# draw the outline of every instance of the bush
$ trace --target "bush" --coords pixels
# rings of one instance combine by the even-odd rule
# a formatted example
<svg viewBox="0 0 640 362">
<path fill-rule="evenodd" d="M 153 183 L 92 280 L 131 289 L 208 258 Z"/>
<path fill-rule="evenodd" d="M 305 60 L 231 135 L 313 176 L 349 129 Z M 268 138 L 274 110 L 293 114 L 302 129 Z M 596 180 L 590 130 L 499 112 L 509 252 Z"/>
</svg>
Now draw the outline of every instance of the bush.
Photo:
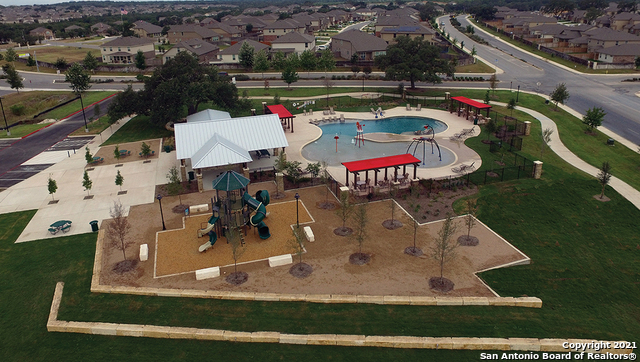
<svg viewBox="0 0 640 362">
<path fill-rule="evenodd" d="M 11 112 L 13 115 L 20 116 L 24 115 L 26 112 L 26 108 L 24 105 L 20 104 L 15 104 L 10 107 Z"/>
<path fill-rule="evenodd" d="M 236 81 L 246 81 L 250 80 L 250 77 L 248 75 L 242 74 L 236 74 L 235 77 Z"/>
</svg>

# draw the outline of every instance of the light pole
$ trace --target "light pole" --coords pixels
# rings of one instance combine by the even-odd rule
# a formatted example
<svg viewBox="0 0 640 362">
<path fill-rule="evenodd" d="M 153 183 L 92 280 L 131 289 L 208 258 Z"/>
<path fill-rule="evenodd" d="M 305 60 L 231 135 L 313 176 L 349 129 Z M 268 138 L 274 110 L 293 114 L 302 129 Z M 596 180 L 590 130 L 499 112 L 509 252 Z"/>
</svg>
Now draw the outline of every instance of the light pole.
<svg viewBox="0 0 640 362">
<path fill-rule="evenodd" d="M 512 80 L 510 83 L 510 91 L 512 91 Z"/>
<path fill-rule="evenodd" d="M 162 195 L 158 194 L 156 198 L 158 199 L 160 207 L 161 216 L 163 228 L 163 230 L 166 230 L 166 228 L 163 215 L 162 205 L 161 203 Z"/>
<path fill-rule="evenodd" d="M 82 93 L 79 93 L 81 103 L 81 107 L 84 121 L 85 127 L 85 132 L 87 133 L 89 132 L 88 128 L 87 123 L 85 112 L 83 104 L 82 95 Z"/>
<path fill-rule="evenodd" d="M 364 93 L 365 79 L 365 75 L 363 72 L 362 83 L 362 90 Z"/>
<path fill-rule="evenodd" d="M 298 230 L 299 228 L 299 212 L 298 214 L 299 208 L 298 209 L 299 202 L 299 197 L 300 197 L 298 193 L 295 194 L 296 204 L 296 223 Z"/>
<path fill-rule="evenodd" d="M 7 134 L 9 136 L 11 135 L 7 122 L 6 117 L 2 103 L 2 97 L 0 97 L 0 107 L 2 110 L 2 112 L 5 123 Z"/>
<path fill-rule="evenodd" d="M 517 93 L 516 102 L 520 101 L 519 100 L 519 95 L 520 85 L 518 85 Z"/>
</svg>

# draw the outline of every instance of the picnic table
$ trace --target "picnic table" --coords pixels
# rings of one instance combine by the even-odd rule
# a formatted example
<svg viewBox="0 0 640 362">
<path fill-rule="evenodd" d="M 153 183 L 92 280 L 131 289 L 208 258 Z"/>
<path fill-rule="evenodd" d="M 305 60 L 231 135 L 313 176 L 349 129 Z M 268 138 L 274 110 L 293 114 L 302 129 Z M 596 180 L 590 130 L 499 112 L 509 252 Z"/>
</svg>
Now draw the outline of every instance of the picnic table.
<svg viewBox="0 0 640 362">
<path fill-rule="evenodd" d="M 122 157 L 129 156 L 131 153 L 131 151 L 125 150 L 120 150 L 119 153 L 120 151 L 120 156 Z"/>
<path fill-rule="evenodd" d="M 50 225 L 49 232 L 51 232 L 51 234 L 55 234 L 60 231 L 65 232 L 66 232 L 70 229 L 72 222 L 73 221 L 65 220 L 59 220 Z"/>
<path fill-rule="evenodd" d="M 100 163 L 104 161 L 104 158 L 100 157 L 93 157 L 93 162 L 92 160 L 91 164 L 95 164 Z"/>
</svg>

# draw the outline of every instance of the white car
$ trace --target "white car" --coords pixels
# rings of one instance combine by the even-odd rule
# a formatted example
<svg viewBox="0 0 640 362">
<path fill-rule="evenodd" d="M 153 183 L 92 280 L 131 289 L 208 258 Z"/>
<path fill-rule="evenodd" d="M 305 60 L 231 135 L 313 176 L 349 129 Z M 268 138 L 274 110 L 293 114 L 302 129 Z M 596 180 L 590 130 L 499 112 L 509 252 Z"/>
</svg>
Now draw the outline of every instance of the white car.
<svg viewBox="0 0 640 362">
<path fill-rule="evenodd" d="M 327 45 L 319 45 L 318 47 L 317 45 L 317 50 L 323 50 L 327 49 Z"/>
</svg>

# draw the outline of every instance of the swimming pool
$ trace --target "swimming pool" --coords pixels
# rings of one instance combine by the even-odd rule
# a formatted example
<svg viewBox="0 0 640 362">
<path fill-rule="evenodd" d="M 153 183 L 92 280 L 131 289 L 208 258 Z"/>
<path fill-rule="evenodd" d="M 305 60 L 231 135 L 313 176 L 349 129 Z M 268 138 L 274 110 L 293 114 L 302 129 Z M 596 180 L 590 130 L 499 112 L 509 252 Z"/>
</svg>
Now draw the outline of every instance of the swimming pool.
<svg viewBox="0 0 640 362">
<path fill-rule="evenodd" d="M 411 141 L 391 142 L 378 142 L 366 141 L 360 148 L 353 142 L 357 132 L 355 120 L 342 123 L 331 123 L 319 125 L 323 133 L 319 139 L 303 147 L 302 154 L 308 160 L 316 162 L 325 162 L 330 166 L 339 166 L 343 162 L 353 161 L 401 154 L 405 154 Z M 443 122 L 434 119 L 421 117 L 390 117 L 374 120 L 359 121 L 363 126 L 365 136 L 369 133 L 379 132 L 401 134 L 412 134 L 416 131 L 424 129 L 424 125 L 428 125 L 433 128 L 436 133 L 446 130 L 448 126 Z M 427 143 L 425 152 L 424 163 L 419 167 L 430 168 L 445 166 L 455 162 L 456 156 L 452 151 L 441 146 L 442 160 L 438 157 L 438 151 L 434 145 L 432 154 L 431 145 Z M 423 147 L 419 146 L 414 155 L 419 159 L 423 160 Z M 337 153 L 335 136 L 340 137 L 337 141 Z M 412 147 L 409 153 L 414 152 Z"/>
</svg>

